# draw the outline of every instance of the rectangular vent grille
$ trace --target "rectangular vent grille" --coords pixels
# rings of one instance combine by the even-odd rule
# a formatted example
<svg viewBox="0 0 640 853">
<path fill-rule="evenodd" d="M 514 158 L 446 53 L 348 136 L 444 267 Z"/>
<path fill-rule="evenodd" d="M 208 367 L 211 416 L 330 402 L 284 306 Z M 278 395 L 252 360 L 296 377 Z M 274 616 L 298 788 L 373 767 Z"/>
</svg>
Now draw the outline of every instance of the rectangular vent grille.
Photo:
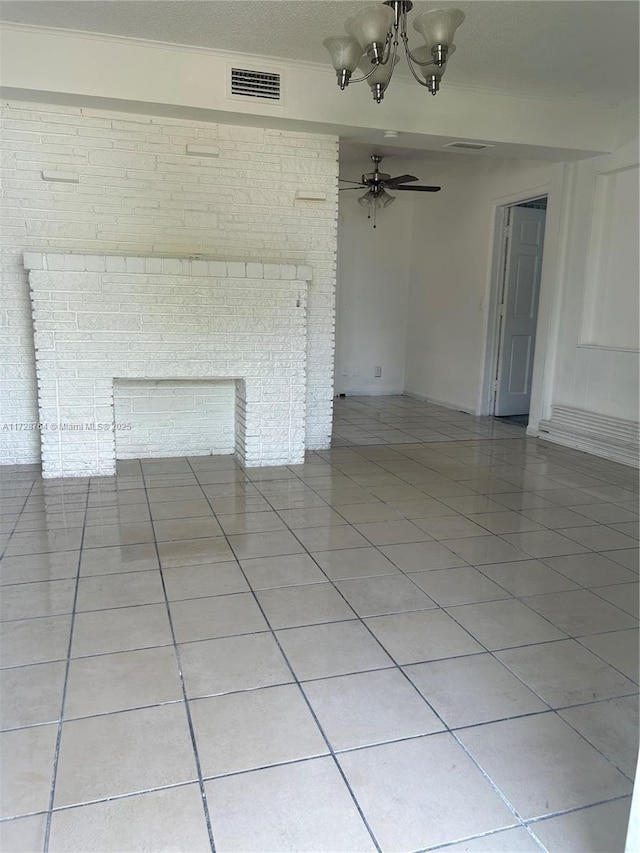
<svg viewBox="0 0 640 853">
<path fill-rule="evenodd" d="M 483 150 L 489 148 L 496 147 L 492 145 L 487 143 L 465 142 L 461 141 L 458 141 L 441 146 L 445 148 L 450 148 L 470 150 Z"/>
<path fill-rule="evenodd" d="M 246 97 L 270 100 L 280 100 L 280 74 L 235 68 L 231 68 L 231 94 Z"/>
</svg>

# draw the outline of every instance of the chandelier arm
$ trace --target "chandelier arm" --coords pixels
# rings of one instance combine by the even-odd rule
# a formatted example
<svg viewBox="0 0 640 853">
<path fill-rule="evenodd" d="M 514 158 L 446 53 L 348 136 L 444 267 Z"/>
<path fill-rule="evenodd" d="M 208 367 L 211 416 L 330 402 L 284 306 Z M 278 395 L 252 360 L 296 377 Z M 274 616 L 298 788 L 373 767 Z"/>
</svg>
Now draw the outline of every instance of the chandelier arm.
<svg viewBox="0 0 640 853">
<path fill-rule="evenodd" d="M 365 75 L 359 78 L 352 78 L 349 80 L 349 84 L 362 82 L 368 79 L 378 68 L 378 64 L 373 64 L 372 70 Z"/>
<path fill-rule="evenodd" d="M 425 80 L 421 80 L 414 68 L 411 59 L 407 55 L 407 63 L 412 75 L 418 84 L 424 87 L 429 88 L 429 83 Z"/>
<path fill-rule="evenodd" d="M 392 30 L 388 30 L 387 37 L 385 43 L 385 47 L 383 53 L 383 57 L 380 62 L 376 64 L 376 68 L 379 65 L 387 65 L 389 61 L 391 52 Z"/>
<path fill-rule="evenodd" d="M 395 38 L 393 42 L 393 52 L 391 58 L 391 68 L 389 76 L 386 82 L 383 87 L 381 87 L 380 93 L 381 97 L 386 91 L 391 81 L 391 77 L 392 77 L 395 66 L 398 48 L 397 28 L 395 31 Z"/>
<path fill-rule="evenodd" d="M 404 30 L 401 35 L 404 44 L 405 52 L 408 64 L 414 63 L 419 66 L 424 67 L 432 65 L 437 65 L 437 61 L 434 59 L 422 61 L 416 58 L 411 51 L 409 47 L 407 34 Z"/>
</svg>

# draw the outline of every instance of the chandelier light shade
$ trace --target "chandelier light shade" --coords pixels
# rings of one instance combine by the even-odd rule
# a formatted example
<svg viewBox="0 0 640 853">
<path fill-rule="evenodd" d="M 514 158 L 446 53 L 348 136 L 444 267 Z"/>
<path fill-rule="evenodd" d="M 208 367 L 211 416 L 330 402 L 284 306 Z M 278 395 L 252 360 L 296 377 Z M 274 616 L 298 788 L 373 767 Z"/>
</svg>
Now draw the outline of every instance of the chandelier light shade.
<svg viewBox="0 0 640 853">
<path fill-rule="evenodd" d="M 389 85 L 395 66 L 398 61 L 399 43 L 403 44 L 406 59 L 414 79 L 434 95 L 438 92 L 447 61 L 455 49 L 453 41 L 456 30 L 464 20 L 464 12 L 454 8 L 432 10 L 418 15 L 414 21 L 414 29 L 424 38 L 424 45 L 412 51 L 409 47 L 407 32 L 407 17 L 413 6 L 412 0 L 388 0 L 380 5 L 366 7 L 344 23 L 348 36 L 326 38 L 323 43 L 331 55 L 339 87 L 343 90 L 351 83 L 367 81 L 371 88 L 374 100 L 380 104 Z M 352 75 L 357 67 L 363 72 L 363 76 L 355 79 Z M 420 70 L 423 80 L 417 72 L 416 67 Z"/>
<path fill-rule="evenodd" d="M 440 81 L 446 69 L 447 62 L 441 66 L 433 65 L 420 65 L 420 71 L 427 83 L 427 87 L 434 95 L 440 89 Z M 426 60 L 430 55 L 430 49 L 426 46 L 422 46 L 415 49 L 413 53 L 417 60 Z M 451 45 L 448 52 L 448 58 L 456 49 L 456 45 Z"/>
<path fill-rule="evenodd" d="M 381 64 L 374 65 L 373 72 L 369 73 L 371 70 L 371 64 L 365 55 L 358 64 L 358 68 L 367 74 L 367 81 L 372 91 L 374 99 L 379 103 L 384 96 L 384 92 L 388 85 L 395 66 L 400 59 L 396 56 L 392 65 L 391 61 L 385 65 Z"/>
<path fill-rule="evenodd" d="M 339 79 L 344 79 L 346 86 L 353 72 L 356 69 L 362 55 L 362 50 L 356 39 L 352 37 L 347 36 L 343 37 L 331 37 L 324 40 L 323 44 L 330 54 Z"/>
<path fill-rule="evenodd" d="M 394 13 L 386 4 L 366 7 L 345 22 L 345 28 L 348 34 L 355 38 L 361 47 L 361 52 L 367 54 L 374 63 L 382 59 L 387 40 L 387 36 L 392 27 L 394 20 Z"/>
<path fill-rule="evenodd" d="M 424 38 L 426 47 L 432 48 L 439 44 L 452 45 L 456 30 L 464 20 L 464 13 L 457 9 L 430 10 L 417 16 L 413 23 L 414 29 Z"/>
</svg>

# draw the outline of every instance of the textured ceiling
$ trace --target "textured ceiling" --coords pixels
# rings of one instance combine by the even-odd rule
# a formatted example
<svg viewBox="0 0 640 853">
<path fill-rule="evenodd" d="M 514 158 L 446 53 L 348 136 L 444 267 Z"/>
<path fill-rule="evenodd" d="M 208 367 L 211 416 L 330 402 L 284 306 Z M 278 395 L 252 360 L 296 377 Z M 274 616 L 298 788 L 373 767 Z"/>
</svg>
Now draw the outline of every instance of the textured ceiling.
<svg viewBox="0 0 640 853">
<path fill-rule="evenodd" d="M 456 5 L 468 16 L 456 35 L 457 52 L 449 64 L 446 80 L 521 94 L 586 98 L 612 104 L 636 95 L 638 88 L 638 2 L 632 0 L 470 0 L 427 3 L 417 0 L 410 18 L 420 11 Z M 220 49 L 279 58 L 330 63 L 321 41 L 326 37 L 343 33 L 343 21 L 366 3 L 347 0 L 160 0 L 5 0 L 0 7 L 0 17 L 5 21 L 54 27 Z M 410 24 L 409 31 L 413 46 L 420 43 Z M 397 72 L 408 73 L 403 62 Z"/>
</svg>

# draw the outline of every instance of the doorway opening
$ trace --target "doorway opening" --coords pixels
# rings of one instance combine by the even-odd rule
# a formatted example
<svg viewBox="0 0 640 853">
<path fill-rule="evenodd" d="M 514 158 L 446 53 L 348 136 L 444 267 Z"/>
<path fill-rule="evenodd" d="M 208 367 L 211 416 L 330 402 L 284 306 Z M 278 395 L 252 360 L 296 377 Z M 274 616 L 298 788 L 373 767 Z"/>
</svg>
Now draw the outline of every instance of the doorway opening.
<svg viewBox="0 0 640 853">
<path fill-rule="evenodd" d="M 494 269 L 490 319 L 489 399 L 487 413 L 500 420 L 519 425 L 524 428 L 528 425 L 538 312 L 547 202 L 547 195 L 543 195 L 499 207 L 494 250 Z"/>
</svg>

